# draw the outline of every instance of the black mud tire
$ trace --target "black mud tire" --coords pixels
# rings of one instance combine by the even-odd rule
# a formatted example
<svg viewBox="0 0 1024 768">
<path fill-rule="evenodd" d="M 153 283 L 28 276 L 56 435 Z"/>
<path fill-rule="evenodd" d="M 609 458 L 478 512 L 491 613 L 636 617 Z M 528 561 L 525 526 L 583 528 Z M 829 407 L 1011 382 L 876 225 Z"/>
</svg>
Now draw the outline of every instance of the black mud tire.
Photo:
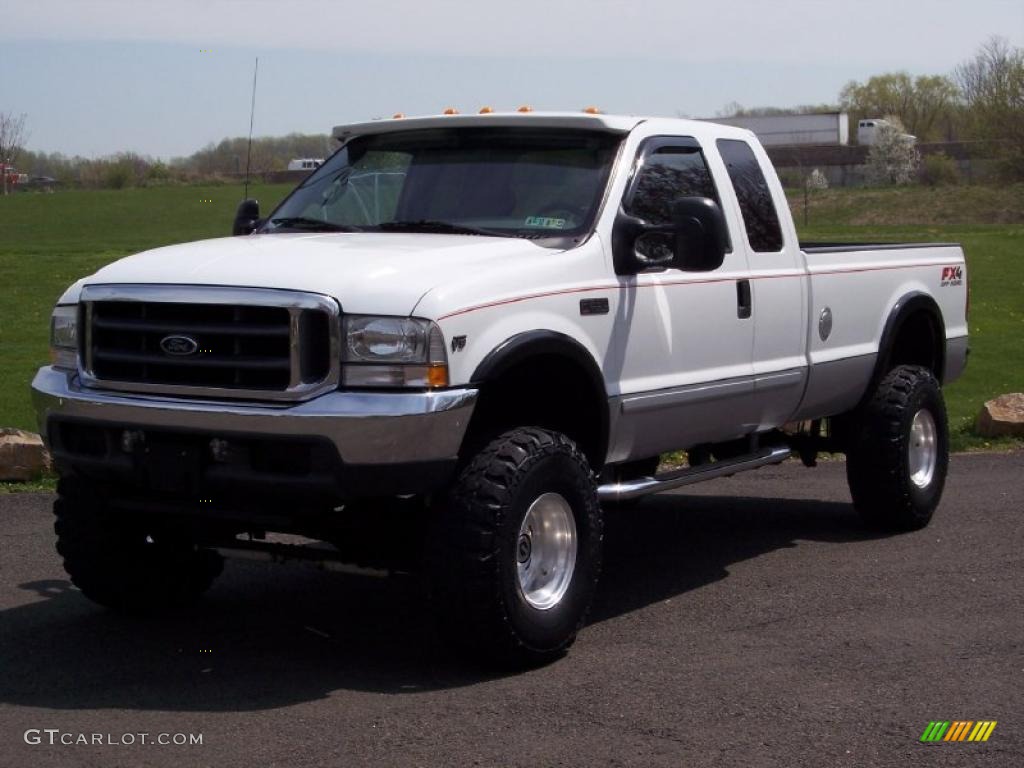
<svg viewBox="0 0 1024 768">
<path fill-rule="evenodd" d="M 110 509 L 101 494 L 91 485 L 74 478 L 63 478 L 58 485 L 58 497 L 54 505 L 56 546 L 71 581 L 90 600 L 105 607 L 127 614 L 150 614 L 179 611 L 191 605 L 208 589 L 223 567 L 222 557 L 211 550 L 198 547 L 180 532 L 140 523 L 129 515 Z"/>
<path fill-rule="evenodd" d="M 487 664 L 516 667 L 533 666 L 551 661 L 569 648 L 586 619 L 600 573 L 603 530 L 603 520 L 594 477 L 587 460 L 572 440 L 560 433 L 527 426 L 509 431 L 490 442 L 463 470 L 445 500 L 438 508 L 428 543 L 432 598 L 441 633 L 455 648 Z M 577 534 L 577 559 L 565 594 L 553 607 L 538 609 L 528 602 L 519 583 L 516 558 L 520 527 L 532 502 L 545 493 L 559 493 L 570 506 Z"/>
<path fill-rule="evenodd" d="M 847 477 L 855 508 L 870 527 L 881 530 L 908 531 L 920 529 L 929 523 L 941 498 L 948 469 L 949 444 L 947 415 L 939 383 L 930 371 L 924 367 L 903 365 L 894 369 L 884 377 L 869 400 L 849 421 L 849 446 L 847 458 Z M 934 426 L 936 456 L 930 480 L 922 485 L 913 482 L 910 453 L 913 440 L 912 427 L 915 416 L 922 410 L 930 416 Z"/>
</svg>

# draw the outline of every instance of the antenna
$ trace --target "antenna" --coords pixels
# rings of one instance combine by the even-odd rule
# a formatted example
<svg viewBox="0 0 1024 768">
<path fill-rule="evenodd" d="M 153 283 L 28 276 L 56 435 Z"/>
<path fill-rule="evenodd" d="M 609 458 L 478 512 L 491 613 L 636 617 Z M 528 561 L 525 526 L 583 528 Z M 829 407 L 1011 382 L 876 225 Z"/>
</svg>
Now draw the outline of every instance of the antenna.
<svg viewBox="0 0 1024 768">
<path fill-rule="evenodd" d="M 252 139 L 254 118 L 256 87 L 258 71 L 258 57 L 256 57 L 253 81 L 250 120 L 250 127 L 248 141 L 246 170 L 244 188 L 244 197 L 248 199 L 248 191 L 250 171 L 251 155 Z"/>
</svg>

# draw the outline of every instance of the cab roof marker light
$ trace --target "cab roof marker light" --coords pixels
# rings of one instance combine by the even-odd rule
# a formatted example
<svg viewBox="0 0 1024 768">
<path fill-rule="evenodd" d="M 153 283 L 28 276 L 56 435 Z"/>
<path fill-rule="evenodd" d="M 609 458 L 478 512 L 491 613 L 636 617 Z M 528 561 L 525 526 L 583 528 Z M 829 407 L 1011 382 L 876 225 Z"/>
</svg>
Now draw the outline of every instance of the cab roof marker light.
<svg viewBox="0 0 1024 768">
<path fill-rule="evenodd" d="M 392 117 L 392 119 L 403 119 L 405 118 L 405 114 L 401 112 L 396 112 Z"/>
<path fill-rule="evenodd" d="M 534 111 L 532 106 L 528 105 L 523 105 L 518 107 L 516 111 L 520 113 L 528 113 Z"/>
<path fill-rule="evenodd" d="M 458 109 L 451 107 L 446 107 L 443 112 L 444 115 L 458 115 L 459 113 Z"/>
<path fill-rule="evenodd" d="M 490 106 L 484 106 L 479 110 L 479 114 L 493 114 L 495 110 Z"/>
<path fill-rule="evenodd" d="M 596 115 L 601 114 L 601 110 L 595 106 L 588 106 L 582 110 L 585 114 Z"/>
</svg>

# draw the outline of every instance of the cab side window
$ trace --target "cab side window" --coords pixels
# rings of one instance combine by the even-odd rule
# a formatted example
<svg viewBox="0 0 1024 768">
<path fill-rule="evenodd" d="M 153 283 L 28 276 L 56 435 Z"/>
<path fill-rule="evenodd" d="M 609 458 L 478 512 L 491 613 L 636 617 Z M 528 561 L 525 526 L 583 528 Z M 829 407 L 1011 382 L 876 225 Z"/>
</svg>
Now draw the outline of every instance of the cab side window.
<svg viewBox="0 0 1024 768">
<path fill-rule="evenodd" d="M 783 240 L 779 220 L 767 182 L 760 165 L 750 146 L 745 141 L 720 139 L 717 144 L 737 197 L 750 246 L 756 252 L 775 252 L 783 249 Z"/>
<path fill-rule="evenodd" d="M 678 143 L 655 142 L 653 147 L 647 149 L 624 206 L 625 211 L 652 224 L 659 225 L 672 223 L 672 206 L 679 198 L 693 196 L 706 197 L 718 202 L 718 196 L 703 154 L 696 142 L 680 139 Z"/>
</svg>

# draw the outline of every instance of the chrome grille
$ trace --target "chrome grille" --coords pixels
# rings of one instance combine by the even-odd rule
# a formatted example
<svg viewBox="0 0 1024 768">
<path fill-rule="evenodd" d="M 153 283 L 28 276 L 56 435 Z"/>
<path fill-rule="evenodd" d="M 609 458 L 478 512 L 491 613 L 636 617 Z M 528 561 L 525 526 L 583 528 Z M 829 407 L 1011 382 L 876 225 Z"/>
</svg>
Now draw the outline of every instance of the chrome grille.
<svg viewBox="0 0 1024 768">
<path fill-rule="evenodd" d="M 84 326 L 81 374 L 86 385 L 128 391 L 260 399 L 303 399 L 338 385 L 338 304 L 322 295 L 279 290 L 184 286 L 125 285 L 121 286 L 85 286 L 81 298 Z"/>
</svg>

